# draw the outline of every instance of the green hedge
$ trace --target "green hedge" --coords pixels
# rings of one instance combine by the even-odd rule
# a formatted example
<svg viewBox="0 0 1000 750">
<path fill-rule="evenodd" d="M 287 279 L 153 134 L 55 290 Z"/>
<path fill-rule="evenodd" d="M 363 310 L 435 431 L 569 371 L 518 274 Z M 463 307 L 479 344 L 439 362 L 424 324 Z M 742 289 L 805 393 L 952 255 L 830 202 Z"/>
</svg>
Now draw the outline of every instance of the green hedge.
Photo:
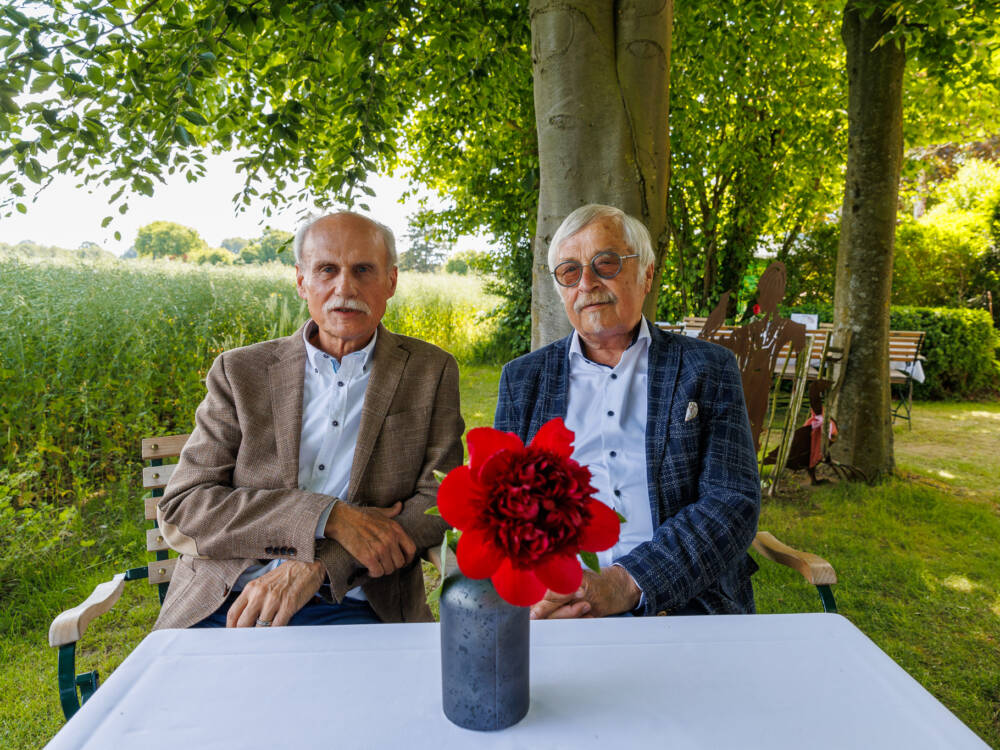
<svg viewBox="0 0 1000 750">
<path fill-rule="evenodd" d="M 894 330 L 921 330 L 926 333 L 922 353 L 926 360 L 923 364 L 927 380 L 922 384 L 915 383 L 914 397 L 920 399 L 969 398 L 1000 394 L 1000 364 L 996 358 L 1000 337 L 987 310 L 945 308 L 900 307 L 890 309 L 890 327 Z"/>
</svg>

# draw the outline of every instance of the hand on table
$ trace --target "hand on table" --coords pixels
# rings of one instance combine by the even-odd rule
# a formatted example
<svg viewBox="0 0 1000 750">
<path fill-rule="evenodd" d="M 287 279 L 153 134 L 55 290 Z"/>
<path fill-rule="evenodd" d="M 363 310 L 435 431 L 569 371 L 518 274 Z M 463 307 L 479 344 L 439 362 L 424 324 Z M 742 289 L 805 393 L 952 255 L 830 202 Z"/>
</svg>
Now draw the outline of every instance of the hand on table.
<svg viewBox="0 0 1000 750">
<path fill-rule="evenodd" d="M 531 607 L 530 618 L 535 619 L 558 619 L 584 617 L 602 617 L 629 611 L 636 607 L 641 595 L 641 591 L 626 570 L 620 566 L 615 565 L 602 568 L 600 574 L 585 569 L 580 588 L 572 594 L 566 595 L 548 591 L 543 599 Z"/>
<path fill-rule="evenodd" d="M 347 552 L 368 570 L 369 577 L 375 578 L 393 573 L 411 562 L 416 554 L 416 545 L 406 532 L 393 518 L 402 511 L 402 501 L 387 508 L 354 505 L 344 502 L 336 502 L 325 526 L 325 535 L 341 544 Z"/>
<path fill-rule="evenodd" d="M 249 582 L 233 603 L 227 614 L 227 627 L 254 627 L 258 621 L 269 622 L 271 626 L 284 626 L 312 597 L 318 590 L 324 579 L 325 573 L 322 563 L 318 561 L 311 563 L 286 560 L 275 569 Z"/>
</svg>

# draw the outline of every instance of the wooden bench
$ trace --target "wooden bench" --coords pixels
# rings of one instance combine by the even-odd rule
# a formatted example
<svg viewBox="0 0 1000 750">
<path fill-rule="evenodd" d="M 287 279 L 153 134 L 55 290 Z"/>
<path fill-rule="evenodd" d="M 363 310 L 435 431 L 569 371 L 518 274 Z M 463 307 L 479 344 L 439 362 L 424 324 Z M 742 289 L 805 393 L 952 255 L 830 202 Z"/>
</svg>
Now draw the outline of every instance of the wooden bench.
<svg viewBox="0 0 1000 750">
<path fill-rule="evenodd" d="M 112 609 L 120 597 L 127 581 L 144 580 L 158 587 L 158 596 L 162 605 L 177 557 L 159 532 L 156 519 L 156 505 L 177 463 L 163 463 L 178 458 L 189 434 L 148 438 L 142 441 L 142 459 L 149 464 L 142 469 L 141 479 L 142 487 L 150 492 L 143 497 L 144 518 L 152 524 L 145 532 L 147 552 L 154 557 L 145 565 L 114 575 L 110 580 L 98 585 L 82 603 L 57 615 L 49 627 L 49 645 L 58 649 L 58 683 L 61 706 L 68 720 L 100 685 L 97 671 L 76 674 L 75 646 L 94 619 Z M 836 606 L 830 586 L 838 581 L 833 567 L 820 557 L 788 547 L 766 532 L 758 532 L 752 546 L 764 557 L 798 570 L 807 581 L 817 587 L 825 612 L 836 612 Z M 440 571 L 442 566 L 439 548 L 428 549 L 424 557 Z M 455 556 L 449 556 L 449 573 L 453 568 L 451 562 Z"/>
</svg>

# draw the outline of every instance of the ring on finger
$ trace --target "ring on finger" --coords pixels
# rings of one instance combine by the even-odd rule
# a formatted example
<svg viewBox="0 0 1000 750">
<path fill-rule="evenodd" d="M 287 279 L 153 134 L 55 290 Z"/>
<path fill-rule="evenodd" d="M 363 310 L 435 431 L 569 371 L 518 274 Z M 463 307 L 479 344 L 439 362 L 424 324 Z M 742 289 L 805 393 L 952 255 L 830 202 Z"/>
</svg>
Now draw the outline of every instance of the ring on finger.
<svg viewBox="0 0 1000 750">
<path fill-rule="evenodd" d="M 264 620 L 260 618 L 256 618 L 256 627 L 267 627 L 271 626 L 272 622 L 271 620 Z"/>
</svg>

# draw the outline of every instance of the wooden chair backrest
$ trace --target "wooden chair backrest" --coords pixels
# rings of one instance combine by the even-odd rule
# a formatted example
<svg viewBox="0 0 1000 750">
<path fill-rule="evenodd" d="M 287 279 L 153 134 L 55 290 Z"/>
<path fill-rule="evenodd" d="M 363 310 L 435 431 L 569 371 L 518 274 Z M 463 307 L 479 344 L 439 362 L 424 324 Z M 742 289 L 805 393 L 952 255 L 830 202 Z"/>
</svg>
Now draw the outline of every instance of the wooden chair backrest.
<svg viewBox="0 0 1000 750">
<path fill-rule="evenodd" d="M 655 324 L 658 329 L 665 331 L 679 334 L 683 334 L 685 328 L 684 324 L 672 324 L 670 323 L 657 321 Z"/>
<path fill-rule="evenodd" d="M 915 362 L 919 356 L 925 333 L 921 331 L 902 331 L 890 330 L 889 335 L 890 362 L 903 363 Z"/>
<path fill-rule="evenodd" d="M 155 559 L 148 563 L 149 583 L 161 585 L 161 602 L 176 562 L 176 557 L 169 557 L 171 549 L 157 527 L 156 518 L 156 504 L 163 495 L 163 490 L 175 468 L 176 463 L 164 464 L 164 460 L 176 459 L 190 436 L 189 434 L 151 437 L 143 439 L 141 452 L 143 460 L 149 463 L 142 469 L 142 486 L 151 492 L 143 498 L 145 520 L 153 522 L 153 527 L 146 530 L 146 545 L 147 551 L 155 554 Z"/>
<path fill-rule="evenodd" d="M 806 335 L 811 338 L 812 342 L 809 358 L 810 364 L 814 361 L 822 363 L 827 351 L 829 338 L 832 331 L 824 329 L 807 330 Z M 791 353 L 791 343 L 786 343 L 782 348 L 778 356 L 778 371 L 784 370 L 784 377 L 788 379 L 794 376 L 797 356 Z M 782 363 L 791 356 L 786 367 L 782 368 Z"/>
</svg>

